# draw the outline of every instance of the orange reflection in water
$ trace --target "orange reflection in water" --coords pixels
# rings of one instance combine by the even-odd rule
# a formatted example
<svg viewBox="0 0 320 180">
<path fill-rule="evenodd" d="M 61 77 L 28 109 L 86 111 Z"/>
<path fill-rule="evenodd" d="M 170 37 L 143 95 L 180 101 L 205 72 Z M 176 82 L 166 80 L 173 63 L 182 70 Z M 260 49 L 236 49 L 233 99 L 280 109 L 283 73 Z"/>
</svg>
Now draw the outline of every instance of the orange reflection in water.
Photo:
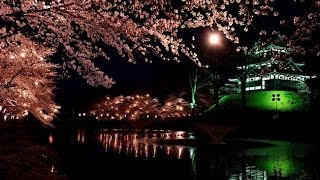
<svg viewBox="0 0 320 180">
<path fill-rule="evenodd" d="M 79 142 L 84 143 L 85 141 L 85 130 L 79 129 L 77 131 L 77 142 Z"/>
<path fill-rule="evenodd" d="M 122 131 L 124 132 L 114 131 L 108 131 L 106 132 L 102 132 L 99 135 L 99 141 L 105 149 L 105 151 L 112 152 L 116 152 L 120 154 L 123 154 L 148 158 L 155 157 L 160 154 L 172 157 L 181 158 L 185 157 L 189 158 L 193 148 L 191 147 L 171 145 L 158 144 L 157 141 L 160 140 L 166 140 L 183 139 L 194 138 L 183 131 L 169 132 L 142 132 L 144 133 L 138 132 L 128 132 Z"/>
<path fill-rule="evenodd" d="M 49 144 L 52 144 L 53 142 L 53 137 L 52 133 L 50 133 L 48 138 Z"/>
</svg>

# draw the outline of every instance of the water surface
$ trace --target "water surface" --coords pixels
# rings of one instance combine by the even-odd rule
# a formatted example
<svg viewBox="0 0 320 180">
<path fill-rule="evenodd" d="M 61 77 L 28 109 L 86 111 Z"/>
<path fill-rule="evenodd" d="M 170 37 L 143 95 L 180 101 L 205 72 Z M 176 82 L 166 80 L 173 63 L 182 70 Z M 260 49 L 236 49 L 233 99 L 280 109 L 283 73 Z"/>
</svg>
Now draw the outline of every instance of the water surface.
<svg viewBox="0 0 320 180">
<path fill-rule="evenodd" d="M 145 179 L 228 179 L 252 179 L 256 180 L 273 179 L 318 179 L 317 174 L 319 170 L 317 163 L 319 159 L 318 152 L 318 146 L 310 144 L 296 143 L 286 141 L 258 139 L 227 139 L 222 143 L 216 144 L 214 140 L 198 138 L 193 132 L 162 130 L 143 130 L 109 129 L 92 130 L 84 129 L 76 129 L 69 133 L 59 136 L 59 132 L 50 137 L 49 141 L 63 152 L 66 162 L 67 173 L 74 179 L 120 179 L 124 178 Z"/>
</svg>

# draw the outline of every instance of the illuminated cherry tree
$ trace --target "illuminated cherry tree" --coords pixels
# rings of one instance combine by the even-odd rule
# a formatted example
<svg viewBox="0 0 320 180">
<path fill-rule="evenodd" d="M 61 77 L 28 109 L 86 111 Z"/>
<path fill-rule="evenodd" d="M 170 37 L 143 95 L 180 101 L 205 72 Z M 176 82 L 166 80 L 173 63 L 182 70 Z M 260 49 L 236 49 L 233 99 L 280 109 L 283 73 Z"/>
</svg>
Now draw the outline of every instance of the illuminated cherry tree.
<svg viewBox="0 0 320 180">
<path fill-rule="evenodd" d="M 238 43 L 240 39 L 235 32 L 240 28 L 246 30 L 250 27 L 255 14 L 268 14 L 273 11 L 272 5 L 274 0 L 267 1 L 231 0 L 182 0 L 172 1 L 162 0 L 156 1 L 150 0 L 48 0 L 2 0 L 0 4 L 0 19 L 2 26 L 6 31 L 1 32 L 0 37 L 6 37 L 17 33 L 21 33 L 35 41 L 39 41 L 45 45 L 62 49 L 65 55 L 61 65 L 66 69 L 74 69 L 92 85 L 102 85 L 108 88 L 115 82 L 103 73 L 92 60 L 98 57 L 109 58 L 109 51 L 105 46 L 111 47 L 130 62 L 135 63 L 140 60 L 152 63 L 149 54 L 154 54 L 165 60 L 181 61 L 181 56 L 186 56 L 202 67 L 196 53 L 192 51 L 192 45 L 185 43 L 179 34 L 182 29 L 205 27 L 215 27 L 225 34 L 226 38 Z"/>
<path fill-rule="evenodd" d="M 191 113 L 189 105 L 190 103 L 186 101 L 182 98 L 177 97 L 173 95 L 170 96 L 170 97 L 165 100 L 164 104 L 159 111 L 159 116 L 160 114 L 161 119 L 174 118 L 183 118 L 191 115 Z"/>
<path fill-rule="evenodd" d="M 27 38 L 21 34 L 16 34 L 0 40 L 0 110 L 0 114 L 4 120 L 11 119 L 18 119 L 31 113 L 37 118 L 45 124 L 50 124 L 54 116 L 58 111 L 59 107 L 55 104 L 53 99 L 54 95 L 53 91 L 55 86 L 54 81 L 56 75 L 55 71 L 56 65 L 47 62 L 45 58 L 53 52 L 53 49 L 43 47 Z"/>
<path fill-rule="evenodd" d="M 90 117 L 94 117 L 98 120 L 127 120 L 132 121 L 148 119 L 159 119 L 176 118 L 180 118 L 185 117 L 190 115 L 189 103 L 183 99 L 171 96 L 165 100 L 163 106 L 159 102 L 157 98 L 153 98 L 148 94 L 143 95 L 122 96 L 112 97 L 107 96 L 100 101 L 94 104 L 87 112 L 83 113 L 79 113 L 80 117 L 88 116 Z"/>
<path fill-rule="evenodd" d="M 140 119 L 157 118 L 159 106 L 158 100 L 150 97 L 148 93 L 147 95 L 123 96 L 119 96 L 112 98 L 106 97 L 102 100 L 94 105 L 89 111 L 89 115 L 97 118 L 95 119 L 102 120 L 108 119 L 113 120 L 127 120 L 134 121 Z M 79 116 L 86 116 L 86 114 L 79 114 Z"/>
</svg>

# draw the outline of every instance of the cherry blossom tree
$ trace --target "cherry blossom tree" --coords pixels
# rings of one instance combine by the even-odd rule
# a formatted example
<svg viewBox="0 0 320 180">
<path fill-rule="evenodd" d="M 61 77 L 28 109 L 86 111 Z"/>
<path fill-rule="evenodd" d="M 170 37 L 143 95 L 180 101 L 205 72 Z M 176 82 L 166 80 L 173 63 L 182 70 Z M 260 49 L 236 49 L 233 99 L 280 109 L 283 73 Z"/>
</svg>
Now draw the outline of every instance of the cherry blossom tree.
<svg viewBox="0 0 320 180">
<path fill-rule="evenodd" d="M 174 95 L 171 95 L 170 97 L 165 100 L 164 104 L 159 111 L 159 116 L 160 114 L 161 119 L 174 118 L 184 118 L 192 115 L 191 114 L 191 113 L 189 105 L 190 103 L 185 100 Z"/>
<path fill-rule="evenodd" d="M 179 35 L 179 32 L 183 29 L 203 27 L 215 27 L 225 34 L 226 38 L 238 43 L 240 39 L 235 32 L 238 28 L 247 29 L 252 23 L 254 14 L 267 14 L 272 8 L 273 0 L 269 1 L 227 0 L 192 0 L 188 1 L 184 0 L 173 1 L 161 0 L 157 1 L 149 0 L 60 0 L 2 0 L 0 4 L 0 19 L 2 26 L 6 31 L 1 32 L 0 37 L 7 37 L 17 33 L 21 33 L 35 41 L 39 41 L 45 46 L 60 48 L 66 56 L 61 64 L 66 70 L 70 68 L 75 70 L 86 79 L 90 85 L 102 85 L 108 88 L 115 82 L 103 73 L 94 63 L 93 59 L 100 57 L 108 59 L 110 52 L 105 46 L 111 47 L 130 62 L 135 63 L 140 60 L 152 63 L 152 59 L 148 58 L 151 53 L 165 60 L 181 61 L 181 56 L 186 56 L 198 65 L 202 66 L 197 56 Z"/>
<path fill-rule="evenodd" d="M 125 96 L 121 95 L 116 97 L 106 97 L 89 107 L 87 111 L 83 113 L 79 113 L 80 118 L 85 116 L 94 117 L 98 120 L 114 120 L 127 121 L 125 120 L 133 121 L 151 119 L 181 118 L 186 117 L 190 115 L 189 103 L 183 99 L 172 95 L 164 101 L 164 104 L 162 105 L 157 98 L 153 98 L 148 94 L 143 95 L 139 95 Z"/>
<path fill-rule="evenodd" d="M 286 45 L 287 48 L 291 50 L 291 53 L 301 55 L 312 54 L 316 56 L 320 56 L 320 47 L 318 34 L 320 29 L 319 17 L 320 15 L 320 0 L 284 0 L 280 1 L 272 7 L 273 12 L 272 16 L 264 16 L 263 12 L 254 12 L 257 17 L 252 23 L 252 28 L 247 31 L 252 35 L 252 33 L 256 33 L 258 38 L 253 41 L 260 43 L 261 46 L 266 46 L 272 44 L 277 44 Z M 246 46 L 244 47 L 239 47 L 237 51 L 243 50 L 247 51 L 250 49 Z"/>
<path fill-rule="evenodd" d="M 54 79 L 56 76 L 55 69 L 57 66 L 46 61 L 46 56 L 50 55 L 54 50 L 49 48 L 45 48 L 27 38 L 21 34 L 15 34 L 0 40 L 0 112 L 1 118 L 5 120 L 12 118 L 16 119 L 28 115 L 29 112 L 45 124 L 50 124 L 53 118 L 58 111 L 59 107 L 55 104 L 53 99 L 54 95 L 53 91 L 55 86 Z"/>
<path fill-rule="evenodd" d="M 104 98 L 99 102 L 93 105 L 93 107 L 89 108 L 88 116 L 94 116 L 98 120 L 103 120 L 107 119 L 114 120 L 124 120 L 135 121 L 139 119 L 157 118 L 158 113 L 158 109 L 161 107 L 156 98 L 151 98 L 149 94 L 145 94 L 147 95 L 143 95 L 123 96 L 123 95 L 111 98 L 108 96 Z M 79 116 L 85 116 L 88 114 L 79 114 Z"/>
</svg>

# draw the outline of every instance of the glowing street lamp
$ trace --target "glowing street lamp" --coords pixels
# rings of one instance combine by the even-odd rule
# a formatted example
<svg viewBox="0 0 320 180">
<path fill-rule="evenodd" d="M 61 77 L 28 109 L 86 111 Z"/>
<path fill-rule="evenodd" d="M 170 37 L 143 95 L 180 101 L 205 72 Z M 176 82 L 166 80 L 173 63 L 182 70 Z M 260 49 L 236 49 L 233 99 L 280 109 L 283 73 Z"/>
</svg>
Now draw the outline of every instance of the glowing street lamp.
<svg viewBox="0 0 320 180">
<path fill-rule="evenodd" d="M 215 45 L 220 44 L 220 36 L 218 34 L 214 33 L 212 34 L 210 34 L 209 37 L 209 42 L 211 45 Z"/>
<path fill-rule="evenodd" d="M 215 56 L 214 50 L 213 52 L 212 50 L 213 54 L 212 58 L 213 62 L 213 66 L 212 69 L 213 73 L 214 93 L 214 99 L 216 106 L 217 109 L 219 109 L 219 94 L 218 92 L 219 88 L 218 86 L 220 77 L 217 71 L 216 63 L 217 65 L 217 58 Z M 220 45 L 221 41 L 220 37 L 217 33 L 213 33 L 209 35 L 209 44 L 213 46 L 215 46 Z"/>
</svg>

